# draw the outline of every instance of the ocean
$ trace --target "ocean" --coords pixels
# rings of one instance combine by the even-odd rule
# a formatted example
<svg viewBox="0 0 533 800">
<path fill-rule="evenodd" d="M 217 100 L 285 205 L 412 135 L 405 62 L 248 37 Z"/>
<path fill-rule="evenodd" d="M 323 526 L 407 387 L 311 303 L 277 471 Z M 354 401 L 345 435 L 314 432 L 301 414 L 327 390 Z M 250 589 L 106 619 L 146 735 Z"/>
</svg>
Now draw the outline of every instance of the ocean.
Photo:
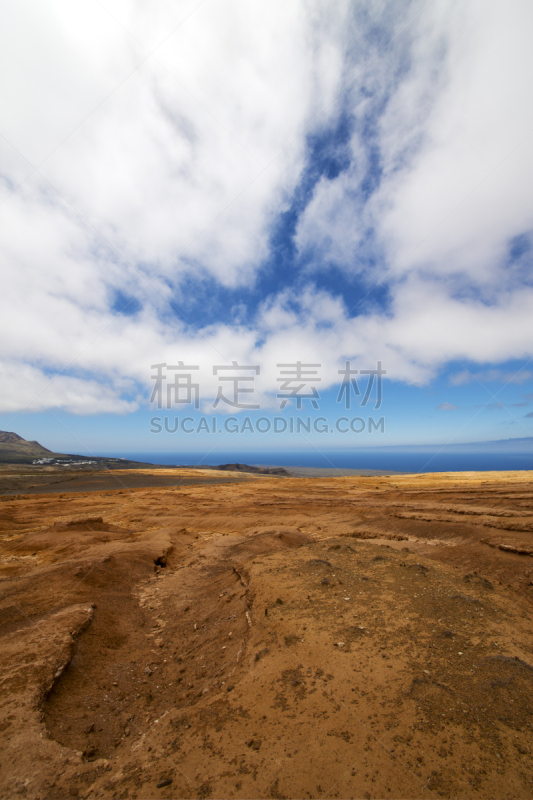
<svg viewBox="0 0 533 800">
<path fill-rule="evenodd" d="M 452 450 L 447 448 L 425 446 L 420 448 L 397 448 L 362 449 L 357 451 L 261 451 L 249 452 L 223 451 L 212 453 L 182 452 L 159 453 L 153 452 L 125 452 L 99 453 L 95 455 L 119 457 L 162 465 L 216 465 L 228 463 L 240 463 L 264 466 L 295 466 L 321 468 L 368 469 L 384 471 L 411 473 L 477 471 L 533 470 L 533 451 L 509 451 L 505 452 L 483 448 L 477 451 Z"/>
</svg>

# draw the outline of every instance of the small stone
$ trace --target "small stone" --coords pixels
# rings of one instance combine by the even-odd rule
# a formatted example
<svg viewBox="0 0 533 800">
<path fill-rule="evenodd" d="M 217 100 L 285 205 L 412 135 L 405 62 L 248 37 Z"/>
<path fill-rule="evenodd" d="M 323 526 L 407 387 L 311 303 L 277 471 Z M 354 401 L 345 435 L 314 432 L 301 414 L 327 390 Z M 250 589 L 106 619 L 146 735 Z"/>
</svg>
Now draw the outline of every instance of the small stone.
<svg viewBox="0 0 533 800">
<path fill-rule="evenodd" d="M 152 675 L 153 674 L 153 670 L 148 666 L 144 668 L 144 673 L 148 675 Z"/>
<path fill-rule="evenodd" d="M 162 788 L 171 785 L 173 781 L 172 779 L 163 779 L 158 782 L 156 788 Z"/>
<path fill-rule="evenodd" d="M 248 747 L 256 751 L 260 749 L 262 742 L 262 741 L 258 739 L 256 740 L 253 739 L 246 743 Z"/>
</svg>

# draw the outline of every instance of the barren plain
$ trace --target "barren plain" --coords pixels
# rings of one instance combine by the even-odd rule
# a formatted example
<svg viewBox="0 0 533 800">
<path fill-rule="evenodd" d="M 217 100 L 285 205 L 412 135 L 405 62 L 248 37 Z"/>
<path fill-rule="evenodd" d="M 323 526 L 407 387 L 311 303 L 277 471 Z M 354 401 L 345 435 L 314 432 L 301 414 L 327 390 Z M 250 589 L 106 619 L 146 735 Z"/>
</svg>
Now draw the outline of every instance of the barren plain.
<svg viewBox="0 0 533 800">
<path fill-rule="evenodd" d="M 320 478 L 277 478 L 226 474 L 221 481 L 199 470 L 167 470 L 170 485 L 141 487 L 120 471 L 105 483 L 71 492 L 62 483 L 37 494 L 38 484 L 6 469 L 0 477 L 0 631 L 1 641 L 0 796 L 8 798 L 246 798 L 338 797 L 369 798 L 532 798 L 533 794 L 533 473 L 526 472 Z"/>
</svg>

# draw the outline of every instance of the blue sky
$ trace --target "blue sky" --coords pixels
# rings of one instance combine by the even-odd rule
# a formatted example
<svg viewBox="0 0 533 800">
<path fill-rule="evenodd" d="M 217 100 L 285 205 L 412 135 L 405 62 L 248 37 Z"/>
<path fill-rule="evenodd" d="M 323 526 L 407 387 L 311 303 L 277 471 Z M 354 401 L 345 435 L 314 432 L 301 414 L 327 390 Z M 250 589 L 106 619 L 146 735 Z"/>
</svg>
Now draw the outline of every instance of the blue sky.
<svg viewBox="0 0 533 800">
<path fill-rule="evenodd" d="M 407 445 L 456 445 L 514 438 L 533 437 L 533 393 L 530 379 L 522 383 L 510 382 L 502 389 L 502 377 L 495 368 L 483 376 L 485 384 L 474 377 L 467 382 L 466 374 L 476 376 L 474 368 L 467 372 L 463 365 L 452 365 L 453 370 L 422 388 L 383 379 L 383 400 L 380 408 L 375 410 L 376 394 L 374 390 L 366 407 L 360 405 L 362 397 L 352 396 L 351 408 L 346 410 L 344 396 L 338 401 L 340 385 L 321 393 L 318 412 L 306 400 L 299 412 L 293 403 L 283 411 L 279 411 L 279 401 L 272 406 L 259 396 L 261 408 L 255 411 L 226 409 L 229 413 L 218 413 L 210 407 L 196 411 L 190 406 L 158 409 L 145 407 L 126 415 L 100 414 L 90 418 L 65 412 L 26 413 L 19 416 L 15 426 L 11 425 L 12 415 L 0 416 L 1 427 L 15 427 L 25 438 L 38 440 L 46 446 L 68 452 L 125 456 L 142 453 L 177 454 L 184 453 L 212 458 L 216 453 L 268 451 L 274 453 L 278 450 L 313 451 Z M 304 427 L 290 435 L 289 427 L 282 436 L 263 432 L 268 425 L 257 420 L 291 419 L 312 420 L 310 434 Z M 508 365 L 516 379 L 520 376 L 520 364 L 516 362 Z M 255 433 L 241 430 L 247 418 L 251 420 Z M 318 428 L 334 428 L 333 434 L 314 431 L 315 420 Z M 369 417 L 377 423 L 383 418 L 383 426 L 375 426 L 369 431 Z M 217 416 L 216 431 L 213 435 L 213 416 Z M 350 432 L 349 425 L 353 419 L 358 420 Z M 182 423 L 189 430 L 194 434 L 183 433 Z M 342 431 L 335 430 L 337 420 Z M 360 383 L 362 395 L 366 384 Z M 208 432 L 202 422 L 207 419 Z"/>
<path fill-rule="evenodd" d="M 384 417 L 385 432 L 357 439 L 357 446 L 481 441 L 533 435 L 532 236 L 533 108 L 522 100 L 532 92 L 533 58 L 528 37 L 533 9 L 519 0 L 504 5 L 454 2 L 354 3 L 271 3 L 266 7 L 241 2 L 161 3 L 149 12 L 133 3 L 73 4 L 55 0 L 45 6 L 30 2 L 4 10 L 0 68 L 10 76 L 0 140 L 0 253 L 3 282 L 0 347 L 0 426 L 57 449 L 75 452 L 137 452 L 174 449 L 176 437 L 150 434 L 151 364 L 195 364 L 202 391 L 200 414 L 210 416 L 219 383 L 212 365 L 259 365 L 256 385 L 266 416 L 277 415 L 278 363 L 321 363 L 320 412 L 334 426 L 340 369 L 348 358 L 357 369 L 373 369 L 379 360 L 387 371 L 382 408 L 363 412 Z M 329 447 L 354 447 L 355 440 L 333 432 Z M 198 435 L 187 447 L 201 451 L 210 437 Z M 241 435 L 238 448 L 256 448 L 253 437 Z M 261 446 L 274 449 L 279 439 L 264 435 Z M 311 436 L 306 446 L 323 447 L 323 437 Z M 217 416 L 233 411 L 220 405 Z"/>
</svg>

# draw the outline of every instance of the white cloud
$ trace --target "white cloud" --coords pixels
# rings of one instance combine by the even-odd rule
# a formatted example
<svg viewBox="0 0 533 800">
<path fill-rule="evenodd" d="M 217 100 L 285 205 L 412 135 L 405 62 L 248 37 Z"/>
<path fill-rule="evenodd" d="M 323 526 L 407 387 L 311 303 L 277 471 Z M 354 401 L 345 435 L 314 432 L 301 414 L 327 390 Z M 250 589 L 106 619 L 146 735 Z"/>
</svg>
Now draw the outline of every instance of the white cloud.
<svg viewBox="0 0 533 800">
<path fill-rule="evenodd" d="M 450 290 L 474 287 L 492 301 L 513 276 L 506 270 L 505 258 L 510 238 L 533 228 L 533 150 L 532 146 L 533 108 L 523 100 L 532 91 L 533 57 L 528 34 L 533 20 L 533 6 L 521 0 L 511 0 L 510 4 L 484 3 L 434 3 L 410 28 L 409 69 L 397 80 L 401 51 L 387 51 L 390 69 L 380 76 L 376 71 L 376 93 L 384 98 L 373 146 L 379 149 L 382 176 L 380 189 L 365 206 L 357 190 L 365 166 L 364 139 L 357 127 L 351 144 L 356 160 L 350 171 L 332 182 L 322 181 L 299 227 L 299 244 L 303 251 L 310 244 L 321 247 L 327 257 L 351 272 L 360 272 L 361 230 L 373 229 L 379 243 L 385 248 L 384 272 L 392 268 L 392 281 L 416 270 L 425 275 L 456 278 Z M 354 87 L 354 93 L 369 79 L 365 73 Z M 354 114 L 364 116 L 365 110 L 353 101 Z"/>
<path fill-rule="evenodd" d="M 53 408 L 64 410 L 74 414 L 88 415 L 96 413 L 106 413 L 125 414 L 136 410 L 139 405 L 138 399 L 128 401 L 119 397 L 124 388 L 124 380 L 115 386 L 104 386 L 98 381 L 60 375 L 51 376 L 40 370 L 25 364 L 3 364 L 0 368 L 1 411 L 18 411 L 39 412 L 44 409 Z"/>
<path fill-rule="evenodd" d="M 492 369 L 488 370 L 471 372 L 470 370 L 464 370 L 451 376 L 449 381 L 453 385 L 462 385 L 474 382 L 484 383 L 491 382 L 497 382 L 503 384 L 509 384 L 521 385 L 529 381 L 533 378 L 533 372 L 526 369 L 522 369 L 507 373 L 500 369 Z"/>
<path fill-rule="evenodd" d="M 444 74 L 444 87 L 431 98 L 423 98 L 418 108 L 426 113 L 419 119 L 409 106 L 403 106 L 403 125 L 414 121 L 424 143 L 406 169 L 400 170 L 382 185 L 378 209 L 383 212 L 379 224 L 389 243 L 390 262 L 401 272 L 419 269 L 443 275 L 462 274 L 467 282 L 482 285 L 502 282 L 502 261 L 509 238 L 531 227 L 533 152 L 527 136 L 533 129 L 533 109 L 523 100 L 530 90 L 533 61 L 527 31 L 533 20 L 533 8 L 520 0 L 513 0 L 504 7 L 496 3 L 454 4 L 443 29 L 446 54 L 435 67 Z M 382 123 L 385 134 L 390 136 L 389 122 L 398 126 L 397 111 L 391 121 L 385 112 Z M 415 80 L 419 71 L 415 62 Z"/>
<path fill-rule="evenodd" d="M 355 358 L 367 368 L 381 359 L 391 378 L 422 384 L 449 360 L 461 358 L 490 363 L 533 355 L 531 324 L 533 290 L 505 265 L 510 238 L 533 228 L 532 149 L 533 110 L 528 102 L 533 61 L 529 40 L 533 8 L 524 1 L 458 3 L 439 0 L 425 8 L 419 1 L 400 9 L 395 5 L 305 2 L 254 4 L 231 0 L 223 5 L 163 2 L 149 8 L 135 0 L 115 0 L 105 6 L 56 0 L 45 4 L 25 0 L 3 9 L 0 67 L 6 77 L 0 190 L 0 267 L 2 271 L 1 360 L 28 390 L 4 372 L 1 410 L 23 408 L 36 393 L 43 404 L 80 413 L 132 410 L 142 399 L 137 386 L 149 387 L 149 364 L 181 358 L 200 366 L 208 392 L 216 385 L 210 366 L 225 360 L 262 364 L 260 391 L 276 392 L 276 362 L 314 359 L 324 365 L 323 388 L 336 382 L 343 358 Z M 339 110 L 343 85 L 350 84 L 342 99 L 355 122 L 349 148 L 352 166 L 333 180 L 320 179 L 296 232 L 296 244 L 312 260 L 298 289 L 284 290 L 264 300 L 253 326 L 212 324 L 198 332 L 168 313 L 168 302 L 185 278 L 207 277 L 211 287 L 251 287 L 268 252 L 270 228 L 280 210 L 286 210 L 306 163 L 305 132 L 323 132 Z M 332 262 L 350 274 L 360 273 L 372 248 L 378 265 L 363 272 L 369 288 L 391 268 L 389 309 L 368 309 L 362 287 L 358 315 L 351 319 L 340 297 L 307 283 L 312 272 Z M 142 309 L 133 316 L 113 315 L 115 290 L 140 299 Z M 363 194 L 363 181 L 379 165 L 381 181 L 375 193 Z"/>
<path fill-rule="evenodd" d="M 85 231 L 87 250 L 103 235 L 126 259 L 152 274 L 162 269 L 173 279 L 192 262 L 230 286 L 244 279 L 265 254 L 267 225 L 286 194 L 291 192 L 302 164 L 305 139 L 298 135 L 315 112 L 330 101 L 339 81 L 340 64 L 325 77 L 318 75 L 314 55 L 321 56 L 321 46 L 331 49 L 330 39 L 303 3 L 252 5 L 235 2 L 202 5 L 168 37 L 177 22 L 175 4 L 161 3 L 149 12 L 134 3 L 111 3 L 112 17 L 102 7 L 87 3 L 73 5 L 57 0 L 46 8 L 29 3 L 32 13 L 14 12 L 5 29 L 4 70 L 10 73 L 11 102 L 2 134 L 72 203 L 97 230 Z M 27 180 L 37 196 L 45 190 L 57 201 L 53 191 L 36 173 Z M 185 3 L 179 16 L 184 18 L 194 6 Z M 58 226 L 66 208 L 58 208 Z"/>
</svg>

